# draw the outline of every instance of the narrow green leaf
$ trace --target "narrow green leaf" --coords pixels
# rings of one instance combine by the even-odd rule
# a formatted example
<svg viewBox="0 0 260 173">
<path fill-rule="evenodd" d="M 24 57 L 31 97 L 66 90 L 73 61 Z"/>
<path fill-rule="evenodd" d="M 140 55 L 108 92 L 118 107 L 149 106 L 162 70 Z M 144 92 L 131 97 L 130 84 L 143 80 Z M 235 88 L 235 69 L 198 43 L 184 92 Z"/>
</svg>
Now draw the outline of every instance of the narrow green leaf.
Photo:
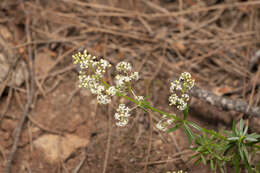
<svg viewBox="0 0 260 173">
<path fill-rule="evenodd" d="M 236 124 L 235 120 L 233 120 L 232 129 L 233 136 L 238 136 L 236 128 Z"/>
<path fill-rule="evenodd" d="M 259 141 L 257 139 L 249 137 L 246 137 L 245 140 L 247 141 L 254 142 Z"/>
<path fill-rule="evenodd" d="M 210 162 L 210 166 L 212 171 L 216 170 L 215 169 L 214 162 L 215 161 L 211 159 Z"/>
<path fill-rule="evenodd" d="M 199 146 L 203 144 L 201 136 L 197 135 L 198 134 L 195 134 L 196 138 L 195 136 L 195 144 L 199 145 Z"/>
<path fill-rule="evenodd" d="M 186 134 L 188 138 L 189 143 L 192 144 L 192 139 L 193 141 L 194 136 L 192 132 L 186 123 L 184 123 L 184 129 Z"/>
<path fill-rule="evenodd" d="M 203 148 L 205 147 L 201 146 L 199 147 L 194 151 L 202 153 L 202 152 L 206 150 Z"/>
<path fill-rule="evenodd" d="M 201 158 L 204 165 L 208 164 L 206 162 L 206 161 L 205 157 L 201 154 Z"/>
<path fill-rule="evenodd" d="M 258 139 L 259 137 L 260 139 L 260 134 L 253 133 L 246 136 L 252 138 Z"/>
<path fill-rule="evenodd" d="M 212 142 L 215 138 L 215 136 L 213 135 L 212 136 L 211 134 L 210 139 Z"/>
<path fill-rule="evenodd" d="M 252 169 L 247 159 L 244 160 L 244 161 L 246 165 L 249 172 L 249 173 L 253 173 Z"/>
<path fill-rule="evenodd" d="M 184 117 L 184 119 L 185 121 L 188 115 L 188 111 L 189 109 L 188 104 L 185 109 L 183 111 Z"/>
<path fill-rule="evenodd" d="M 205 143 L 207 143 L 208 139 L 207 140 L 207 136 L 205 132 L 203 132 L 202 135 Z"/>
<path fill-rule="evenodd" d="M 240 157 L 243 162 L 244 160 L 244 156 L 241 144 L 237 145 L 240 146 L 238 148 Z"/>
<path fill-rule="evenodd" d="M 202 128 L 196 124 L 192 122 L 189 122 L 190 125 L 194 128 L 199 131 L 202 131 Z"/>
<path fill-rule="evenodd" d="M 246 125 L 244 128 L 243 136 L 245 136 L 247 134 L 248 130 L 248 126 Z"/>
<path fill-rule="evenodd" d="M 238 141 L 239 139 L 239 137 L 231 137 L 227 138 L 229 141 Z"/>
<path fill-rule="evenodd" d="M 245 158 L 248 162 L 249 159 L 249 155 L 247 149 L 245 145 L 243 145 L 242 148 Z"/>
<path fill-rule="evenodd" d="M 243 132 L 243 128 L 244 122 L 243 124 L 243 119 L 241 118 L 239 122 L 239 135 L 241 136 Z"/>
<path fill-rule="evenodd" d="M 233 163 L 235 168 L 235 172 L 238 173 L 239 173 L 239 166 L 240 158 L 238 154 L 235 154 L 233 158 Z"/>
</svg>

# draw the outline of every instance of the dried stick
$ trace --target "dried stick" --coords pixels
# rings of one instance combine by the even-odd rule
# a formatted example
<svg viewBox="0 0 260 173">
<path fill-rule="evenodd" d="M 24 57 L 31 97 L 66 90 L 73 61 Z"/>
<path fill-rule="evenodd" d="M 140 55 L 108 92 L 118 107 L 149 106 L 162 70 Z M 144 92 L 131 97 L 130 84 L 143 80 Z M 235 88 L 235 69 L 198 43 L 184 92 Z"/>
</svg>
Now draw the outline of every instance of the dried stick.
<svg viewBox="0 0 260 173">
<path fill-rule="evenodd" d="M 214 106 L 220 107 L 225 110 L 234 110 L 238 112 L 244 113 L 248 115 L 253 116 L 260 118 L 260 107 L 250 107 L 249 104 L 241 100 L 234 100 L 218 96 L 208 91 L 201 89 L 197 87 L 194 87 L 191 91 L 191 95 L 197 98 L 205 100 L 205 101 Z"/>
<path fill-rule="evenodd" d="M 29 75 L 30 82 L 29 83 L 30 86 L 27 87 L 27 101 L 23 114 L 19 123 L 15 130 L 14 142 L 13 143 L 10 154 L 8 158 L 7 162 L 5 166 L 5 173 L 10 173 L 11 171 L 11 165 L 18 147 L 19 140 L 21 135 L 23 125 L 28 115 L 33 98 L 34 92 L 34 78 L 33 66 L 32 69 L 27 66 L 28 67 Z M 26 27 L 27 39 L 29 39 L 30 41 L 29 28 L 29 18 L 27 18 L 27 23 Z M 32 52 L 31 47 L 28 47 L 29 57 L 29 61 L 32 62 L 33 60 L 32 56 Z"/>
<path fill-rule="evenodd" d="M 151 113 L 150 111 L 149 119 L 150 121 L 149 120 L 150 125 L 149 136 L 149 140 L 147 154 L 145 163 L 144 168 L 144 173 L 148 172 L 147 171 L 147 168 L 149 160 L 151 150 L 152 144 L 152 139 L 153 125 Z"/>
<path fill-rule="evenodd" d="M 85 153 L 83 158 L 74 170 L 73 173 L 78 173 L 80 170 L 85 161 L 86 161 L 87 157 L 87 150 L 86 153 Z"/>
<path fill-rule="evenodd" d="M 102 172 L 105 173 L 106 171 L 108 160 L 109 153 L 110 149 L 111 141 L 112 130 L 111 125 L 111 109 L 109 106 L 109 112 L 108 119 L 109 117 L 108 124 L 108 137 L 106 151 L 104 163 L 103 170 Z"/>
<path fill-rule="evenodd" d="M 46 127 L 38 122 L 33 118 L 32 117 L 31 115 L 27 115 L 28 118 L 32 123 L 33 124 L 39 128 L 44 131 L 52 134 L 64 136 L 63 133 L 55 130 L 50 129 L 47 127 Z"/>
</svg>

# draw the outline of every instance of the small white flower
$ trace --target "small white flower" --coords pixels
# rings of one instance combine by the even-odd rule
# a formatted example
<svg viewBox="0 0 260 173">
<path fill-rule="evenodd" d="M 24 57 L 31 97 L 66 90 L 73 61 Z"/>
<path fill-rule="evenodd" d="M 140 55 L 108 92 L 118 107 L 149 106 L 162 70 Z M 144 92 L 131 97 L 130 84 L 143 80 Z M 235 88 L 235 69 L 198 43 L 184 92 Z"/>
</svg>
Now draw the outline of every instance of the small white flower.
<svg viewBox="0 0 260 173">
<path fill-rule="evenodd" d="M 124 85 L 124 77 L 122 75 L 118 75 L 114 78 L 116 79 L 116 84 L 118 88 L 119 86 L 119 88 Z"/>
<path fill-rule="evenodd" d="M 128 121 L 128 117 L 130 117 L 129 111 L 130 113 L 130 108 L 126 107 L 125 104 L 120 104 L 118 108 L 116 113 L 114 115 L 115 119 L 120 121 L 115 124 L 119 126 L 123 126 L 127 125 Z"/>
<path fill-rule="evenodd" d="M 116 88 L 113 86 L 109 87 L 107 90 L 107 94 L 111 96 L 117 95 L 116 94 Z"/>
<path fill-rule="evenodd" d="M 84 88 L 87 87 L 87 76 L 80 71 L 80 73 L 78 77 L 79 79 L 79 86 L 80 88 Z"/>
<path fill-rule="evenodd" d="M 97 99 L 98 103 L 103 104 L 107 104 L 111 102 L 111 98 L 109 96 L 105 95 L 97 95 Z"/>
<path fill-rule="evenodd" d="M 126 104 L 120 104 L 117 110 L 117 111 L 121 113 L 121 115 L 125 117 L 129 117 L 131 115 L 129 113 L 131 109 L 128 107 L 124 105 Z"/>
<path fill-rule="evenodd" d="M 183 72 L 180 77 L 179 80 L 180 81 L 184 82 L 183 83 L 184 88 L 185 90 L 188 89 L 189 90 L 194 86 L 195 80 L 191 78 L 191 74 L 187 72 Z"/>
<path fill-rule="evenodd" d="M 185 109 L 187 105 L 186 100 L 183 99 L 185 98 L 179 98 L 176 94 L 172 94 L 169 98 L 169 102 L 170 102 L 169 104 L 170 106 L 175 105 L 177 106 L 177 109 L 182 110 L 184 110 Z M 187 95 L 185 95 L 184 96 L 187 100 Z"/>
<path fill-rule="evenodd" d="M 116 112 L 114 115 L 114 116 L 116 120 L 120 120 L 120 116 L 121 117 L 119 113 Z"/>
<path fill-rule="evenodd" d="M 167 129 L 166 125 L 161 121 L 163 120 L 161 120 L 156 124 L 156 128 L 162 131 L 166 131 Z"/>
<path fill-rule="evenodd" d="M 120 62 L 116 65 L 116 69 L 118 72 L 122 72 L 126 73 L 131 71 L 132 69 L 132 67 L 130 63 L 129 62 L 121 61 L 123 62 Z"/>
<path fill-rule="evenodd" d="M 131 72 L 130 78 L 136 80 L 136 82 L 139 78 L 139 73 L 137 72 L 133 72 L 132 74 Z"/>
<path fill-rule="evenodd" d="M 172 82 L 171 81 L 170 92 L 173 93 L 169 98 L 169 105 L 175 105 L 177 108 L 178 109 L 182 111 L 186 109 L 187 105 L 187 103 L 189 100 L 190 99 L 188 94 L 186 94 L 186 91 L 191 89 L 194 85 L 195 84 L 195 80 L 191 78 L 191 77 L 190 73 L 186 72 L 183 72 L 179 78 L 179 80 L 174 80 L 176 81 Z M 180 90 L 181 96 L 182 97 L 176 96 L 178 95 L 173 92 L 178 91 L 176 90 Z"/>
<path fill-rule="evenodd" d="M 102 76 L 102 70 L 100 69 L 96 69 L 95 74 L 99 76 Z"/>
<path fill-rule="evenodd" d="M 96 90 L 96 94 L 100 94 L 101 96 L 102 93 L 105 89 L 106 88 L 102 85 L 98 85 Z"/>
<path fill-rule="evenodd" d="M 172 94 L 169 98 L 169 103 L 170 101 L 169 105 L 171 106 L 172 105 L 176 105 L 177 104 L 179 99 L 177 95 L 176 94 Z"/>
<path fill-rule="evenodd" d="M 131 78 L 127 76 L 119 75 L 118 75 L 115 77 L 116 81 L 116 86 L 119 88 L 124 88 L 125 85 L 126 87 L 128 83 L 131 82 Z"/>
<path fill-rule="evenodd" d="M 181 110 L 182 111 L 187 107 L 187 103 L 182 99 L 179 99 L 178 102 L 177 109 Z"/>
<path fill-rule="evenodd" d="M 134 96 L 136 100 L 140 101 L 144 101 L 144 97 L 142 96 Z"/>
<path fill-rule="evenodd" d="M 182 87 L 180 81 L 176 80 L 172 82 L 171 83 L 170 91 L 173 93 L 175 90 L 182 90 Z"/>
<path fill-rule="evenodd" d="M 188 72 L 183 72 L 180 77 L 179 80 L 182 81 L 188 80 L 191 79 L 191 74 Z"/>
<path fill-rule="evenodd" d="M 193 89 L 194 83 L 195 85 L 195 80 L 193 79 L 189 79 L 191 80 L 188 80 L 184 82 L 184 85 L 189 91 L 192 87 Z"/>
<path fill-rule="evenodd" d="M 93 61 L 91 64 L 93 68 L 97 67 L 99 64 L 99 62 L 97 61 Z"/>
<path fill-rule="evenodd" d="M 108 68 L 106 67 L 111 67 L 111 65 L 107 60 L 101 59 L 100 62 L 100 66 L 104 69 Z"/>
<path fill-rule="evenodd" d="M 171 125 L 174 121 L 174 119 L 170 118 L 166 115 L 163 115 L 162 119 L 156 124 L 156 128 L 162 131 L 166 131 L 168 129 L 169 125 Z M 175 115 L 173 114 L 173 116 L 177 116 Z"/>
<path fill-rule="evenodd" d="M 189 95 L 187 94 L 182 94 L 182 99 L 186 102 L 190 101 L 189 100 Z"/>
<path fill-rule="evenodd" d="M 174 121 L 174 119 L 168 119 L 167 122 L 170 126 Z"/>
<path fill-rule="evenodd" d="M 120 127 L 123 127 L 127 125 L 129 120 L 126 118 L 121 119 L 119 122 L 116 122 L 116 125 Z"/>
<path fill-rule="evenodd" d="M 123 79 L 124 82 L 127 83 L 131 81 L 131 78 L 127 76 L 124 76 Z"/>
</svg>

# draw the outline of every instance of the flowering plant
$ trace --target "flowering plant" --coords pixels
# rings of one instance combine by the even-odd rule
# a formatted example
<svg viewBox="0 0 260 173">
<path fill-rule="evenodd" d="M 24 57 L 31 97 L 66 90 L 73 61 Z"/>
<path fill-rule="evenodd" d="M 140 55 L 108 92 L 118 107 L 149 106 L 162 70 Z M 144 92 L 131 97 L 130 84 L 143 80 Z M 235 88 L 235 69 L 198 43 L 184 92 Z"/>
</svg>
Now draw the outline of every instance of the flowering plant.
<svg viewBox="0 0 260 173">
<path fill-rule="evenodd" d="M 226 131 L 226 135 L 223 135 L 213 130 L 207 129 L 199 126 L 193 122 L 187 120 L 188 112 L 189 109 L 188 104 L 189 99 L 188 91 L 191 90 L 195 83 L 190 74 L 187 72 L 181 73 L 180 78 L 170 83 L 170 90 L 171 94 L 169 98 L 169 106 L 176 106 L 178 110 L 182 111 L 184 116 L 181 118 L 173 114 L 165 112 L 154 107 L 146 100 L 144 96 L 137 96 L 132 87 L 133 81 L 138 81 L 139 77 L 138 72 L 133 72 L 131 64 L 128 62 L 119 62 L 116 66 L 117 75 L 115 77 L 114 85 L 108 83 L 104 80 L 104 76 L 107 69 L 112 66 L 109 62 L 91 55 L 85 50 L 83 53 L 79 52 L 72 56 L 74 60 L 74 64 L 79 64 L 80 68 L 79 75 L 79 88 L 88 88 L 92 94 L 96 95 L 99 104 L 109 104 L 115 96 L 122 97 L 136 104 L 137 106 L 130 108 L 123 104 L 119 104 L 114 115 L 115 119 L 117 120 L 116 125 L 122 127 L 128 124 L 131 113 L 132 110 L 139 107 L 145 110 L 150 110 L 158 113 L 162 115 L 162 119 L 155 125 L 159 130 L 172 132 L 179 128 L 183 127 L 192 149 L 196 152 L 191 158 L 197 158 L 195 164 L 202 162 L 210 165 L 211 169 L 215 172 L 219 169 L 221 172 L 225 172 L 224 166 L 228 163 L 233 163 L 236 173 L 238 173 L 240 168 L 246 167 L 249 172 L 259 172 L 260 163 L 255 166 L 252 162 L 252 157 L 259 153 L 260 145 L 256 145 L 260 142 L 260 134 L 252 133 L 248 135 L 248 126 L 244 125 L 243 120 L 240 120 L 238 129 L 236 126 L 236 122 L 233 123 L 232 132 Z M 194 131 L 198 131 L 197 135 Z"/>
</svg>

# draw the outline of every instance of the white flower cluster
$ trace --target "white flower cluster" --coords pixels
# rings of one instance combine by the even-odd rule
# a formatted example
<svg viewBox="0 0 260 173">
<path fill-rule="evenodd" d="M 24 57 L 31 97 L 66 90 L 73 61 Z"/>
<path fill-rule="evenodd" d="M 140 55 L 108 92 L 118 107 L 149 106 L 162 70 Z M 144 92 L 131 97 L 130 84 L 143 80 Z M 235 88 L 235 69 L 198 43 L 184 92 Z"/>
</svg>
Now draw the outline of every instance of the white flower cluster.
<svg viewBox="0 0 260 173">
<path fill-rule="evenodd" d="M 74 55 L 72 55 L 73 61 L 74 59 L 74 64 L 79 64 L 80 66 L 80 71 L 87 70 L 88 68 L 92 68 L 92 70 L 95 70 L 95 74 L 98 75 L 102 76 L 105 73 L 106 69 L 106 68 L 111 67 L 111 64 L 107 61 L 103 59 L 97 60 L 97 58 L 88 53 L 87 50 L 84 50 L 83 54 L 80 52 L 79 52 Z"/>
<path fill-rule="evenodd" d="M 116 65 L 116 69 L 118 72 L 122 72 L 126 73 L 131 71 L 132 69 L 132 67 L 130 63 L 128 62 L 123 62 L 125 61 L 121 62 Z"/>
<path fill-rule="evenodd" d="M 115 86 L 111 86 L 106 83 L 103 78 L 107 68 L 111 67 L 111 64 L 107 61 L 103 59 L 99 59 L 89 54 L 86 49 L 83 53 L 79 52 L 72 56 L 73 60 L 74 60 L 74 64 L 79 64 L 80 69 L 79 74 L 79 88 L 88 88 L 92 94 L 97 95 L 97 99 L 98 103 L 103 104 L 107 104 L 111 102 L 113 96 L 114 96 L 119 92 L 126 94 L 129 88 L 132 81 L 134 80 L 138 80 L 139 76 L 138 72 L 132 72 L 132 65 L 128 62 L 119 62 L 116 66 L 116 70 L 119 74 L 115 78 Z M 120 104 L 114 116 L 116 120 L 120 120 L 115 125 L 121 126 L 125 126 L 128 122 L 128 118 L 130 115 L 130 109 L 123 104 Z M 139 101 L 144 100 L 143 96 L 138 96 L 135 98 Z"/>
<path fill-rule="evenodd" d="M 116 66 L 116 70 L 121 74 L 117 74 L 115 77 L 115 79 L 116 89 L 120 92 L 124 94 L 126 94 L 129 88 L 130 84 L 133 80 L 137 81 L 139 79 L 139 75 L 138 72 L 132 72 L 132 67 L 130 63 L 122 61 L 123 62 L 119 62 Z M 116 120 L 120 120 L 115 124 L 118 126 L 125 126 L 127 125 L 129 120 L 128 120 L 130 109 L 123 104 L 120 104 L 115 115 L 114 114 Z M 135 99 L 137 99 L 140 101 L 144 99 L 142 96 L 139 96 Z"/>
<path fill-rule="evenodd" d="M 187 72 L 183 72 L 180 77 L 179 80 L 181 82 L 183 82 L 183 89 L 184 91 L 189 90 L 194 86 L 195 82 L 195 80 L 191 78 L 191 74 Z"/>
<path fill-rule="evenodd" d="M 127 108 L 125 104 L 120 104 L 118 108 L 116 113 L 114 115 L 115 119 L 118 120 L 120 120 L 115 124 L 118 126 L 126 126 L 129 120 L 128 119 L 129 115 L 130 116 L 129 112 L 131 111 L 128 107 Z"/>
<path fill-rule="evenodd" d="M 194 86 L 195 82 L 195 80 L 191 78 L 191 77 L 190 73 L 186 72 L 185 72 L 183 73 L 182 73 L 178 80 L 176 80 L 172 82 L 171 83 L 170 91 L 172 94 L 169 98 L 169 104 L 170 106 L 173 105 L 177 106 L 177 109 L 182 110 L 183 110 L 187 107 L 187 103 L 189 100 L 189 95 L 185 93 Z M 180 91 L 181 93 L 181 97 L 180 97 L 174 92 L 176 91 Z"/>
<path fill-rule="evenodd" d="M 169 119 L 165 114 L 162 119 L 156 124 L 156 128 L 162 131 L 166 131 L 168 129 L 168 125 L 169 126 L 175 121 L 173 119 Z"/>
<path fill-rule="evenodd" d="M 98 60 L 95 56 L 93 56 L 90 54 L 85 50 L 83 53 L 79 52 L 77 54 L 73 55 L 72 56 L 74 60 L 74 64 L 79 64 L 80 66 L 79 79 L 79 87 L 82 88 L 88 88 L 91 92 L 93 94 L 97 95 L 97 99 L 98 103 L 103 104 L 107 104 L 111 102 L 111 97 L 115 95 L 116 93 L 116 88 L 112 86 L 112 87 L 107 88 L 102 81 L 103 76 L 107 69 L 107 68 L 111 67 L 111 64 L 107 61 L 103 59 Z M 92 74 L 88 75 L 87 74 L 87 70 L 91 70 Z"/>
<path fill-rule="evenodd" d="M 122 74 L 120 74 L 116 75 L 115 80 L 116 86 L 119 91 L 123 93 L 127 93 L 126 92 L 131 81 L 133 80 L 137 81 L 139 79 L 139 75 L 138 72 L 131 72 L 132 68 L 131 64 L 123 61 L 124 62 L 119 62 L 116 67 L 116 70 Z"/>
</svg>

